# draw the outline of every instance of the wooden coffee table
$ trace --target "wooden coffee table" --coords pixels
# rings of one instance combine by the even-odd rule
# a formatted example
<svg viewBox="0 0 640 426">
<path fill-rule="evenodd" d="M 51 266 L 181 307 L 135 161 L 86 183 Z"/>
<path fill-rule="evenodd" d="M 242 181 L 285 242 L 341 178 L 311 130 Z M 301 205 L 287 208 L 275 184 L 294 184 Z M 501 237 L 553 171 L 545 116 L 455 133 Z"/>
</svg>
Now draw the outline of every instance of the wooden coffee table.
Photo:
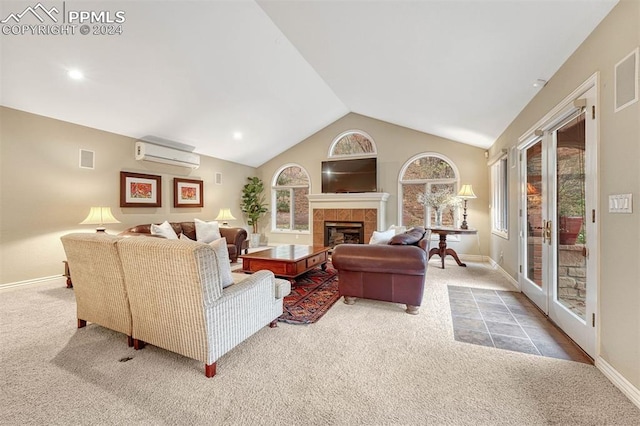
<svg viewBox="0 0 640 426">
<path fill-rule="evenodd" d="M 307 272 L 315 267 L 320 266 L 324 271 L 328 258 L 328 253 L 329 247 L 317 246 L 295 245 L 282 245 L 251 253 L 238 256 L 242 258 L 243 264 L 241 272 L 250 273 L 256 272 L 260 270 L 271 270 L 276 276 L 286 278 L 292 281 L 297 277 Z"/>
</svg>

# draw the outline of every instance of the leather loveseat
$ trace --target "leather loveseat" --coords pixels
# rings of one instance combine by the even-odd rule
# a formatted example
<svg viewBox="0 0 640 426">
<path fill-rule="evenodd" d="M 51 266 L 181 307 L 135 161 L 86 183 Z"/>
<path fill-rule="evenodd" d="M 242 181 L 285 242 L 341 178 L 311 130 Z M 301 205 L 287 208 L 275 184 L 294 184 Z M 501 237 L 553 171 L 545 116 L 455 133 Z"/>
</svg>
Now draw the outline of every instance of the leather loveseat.
<svg viewBox="0 0 640 426">
<path fill-rule="evenodd" d="M 417 314 L 423 298 L 424 285 L 431 232 L 420 227 L 416 227 L 394 237 L 386 244 L 340 244 L 335 247 L 332 256 L 332 263 L 339 275 L 339 290 L 346 304 L 353 304 L 356 298 L 372 299 L 397 303 L 407 304 L 406 312 L 413 315 Z"/>
<path fill-rule="evenodd" d="M 229 254 L 230 262 L 236 262 L 238 257 L 241 253 L 244 243 L 247 239 L 247 233 L 245 229 L 241 228 L 232 228 L 220 227 L 219 230 L 222 237 L 226 238 Z M 181 233 L 192 240 L 196 240 L 196 231 L 195 222 L 169 222 L 178 237 Z M 144 224 L 129 228 L 119 234 L 121 236 L 151 235 L 151 224 Z"/>
</svg>

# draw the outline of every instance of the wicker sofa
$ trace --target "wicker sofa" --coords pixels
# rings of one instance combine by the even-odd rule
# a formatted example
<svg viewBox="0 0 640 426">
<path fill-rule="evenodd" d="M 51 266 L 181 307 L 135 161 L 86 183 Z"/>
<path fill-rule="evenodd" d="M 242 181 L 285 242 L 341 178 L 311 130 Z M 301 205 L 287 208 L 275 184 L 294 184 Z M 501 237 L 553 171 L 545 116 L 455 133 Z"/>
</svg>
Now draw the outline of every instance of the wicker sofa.
<svg viewBox="0 0 640 426">
<path fill-rule="evenodd" d="M 332 256 L 332 263 L 339 275 L 339 290 L 346 304 L 353 304 L 356 298 L 372 299 L 398 303 L 406 304 L 406 313 L 416 315 L 422 302 L 431 232 L 422 228 L 413 228 L 407 232 L 395 236 L 386 244 L 340 244 L 335 247 Z"/>
<path fill-rule="evenodd" d="M 125 285 L 92 293 L 92 309 L 99 309 L 120 316 L 124 304 L 113 302 L 109 296 L 114 293 L 126 299 L 126 313 L 130 319 L 128 328 L 116 328 L 104 320 L 97 324 L 128 334 L 136 350 L 148 343 L 205 363 L 205 373 L 208 378 L 216 374 L 216 360 L 266 325 L 275 326 L 277 319 L 283 312 L 283 297 L 290 293 L 291 285 L 288 281 L 275 278 L 271 271 L 262 271 L 241 277 L 224 289 L 220 271 L 223 266 L 211 245 L 193 241 L 143 237 L 131 238 L 93 233 L 65 235 L 62 239 L 74 277 L 74 287 L 78 300 L 78 320 L 93 321 L 94 316 L 79 308 L 85 301 L 85 287 L 98 288 L 106 281 L 100 278 L 104 275 L 114 276 L 107 281 Z M 109 246 L 109 256 L 93 248 L 104 244 Z M 82 262 L 78 261 L 77 253 L 85 251 Z M 116 276 L 123 277 L 119 282 Z"/>
<path fill-rule="evenodd" d="M 231 262 L 236 262 L 247 239 L 247 231 L 242 228 L 232 228 L 220 227 L 219 230 L 222 237 L 226 238 Z M 177 235 L 183 234 L 192 240 L 196 240 L 196 227 L 194 221 L 188 222 L 170 222 L 170 224 Z M 119 234 L 123 236 L 151 235 L 151 224 L 143 224 L 129 228 Z"/>
</svg>

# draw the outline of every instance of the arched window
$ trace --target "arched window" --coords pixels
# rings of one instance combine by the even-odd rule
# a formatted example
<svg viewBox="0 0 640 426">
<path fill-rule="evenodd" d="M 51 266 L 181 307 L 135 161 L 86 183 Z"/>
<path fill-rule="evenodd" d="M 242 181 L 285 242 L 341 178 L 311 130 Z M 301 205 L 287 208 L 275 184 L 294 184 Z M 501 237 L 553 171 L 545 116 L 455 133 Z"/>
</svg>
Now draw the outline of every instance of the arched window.
<svg viewBox="0 0 640 426">
<path fill-rule="evenodd" d="M 413 157 L 405 163 L 401 169 L 399 177 L 399 210 L 401 214 L 401 224 L 407 226 L 429 226 L 435 224 L 435 208 L 423 205 L 419 200 L 421 194 L 449 194 L 452 198 L 457 195 L 459 183 L 459 174 L 454 163 L 443 155 L 436 153 L 423 153 Z M 448 207 L 443 210 L 442 222 L 443 226 L 455 226 L 458 215 L 457 207 Z"/>
<path fill-rule="evenodd" d="M 310 189 L 310 181 L 309 176 L 306 170 L 300 166 L 295 164 L 289 164 L 282 167 L 275 173 L 272 185 L 272 229 L 278 231 L 309 231 L 309 202 L 307 197 Z"/>
<path fill-rule="evenodd" d="M 330 147 L 328 157 L 365 156 L 371 156 L 376 154 L 376 147 L 372 138 L 365 132 L 358 130 L 350 130 L 340 134 L 335 138 Z"/>
</svg>

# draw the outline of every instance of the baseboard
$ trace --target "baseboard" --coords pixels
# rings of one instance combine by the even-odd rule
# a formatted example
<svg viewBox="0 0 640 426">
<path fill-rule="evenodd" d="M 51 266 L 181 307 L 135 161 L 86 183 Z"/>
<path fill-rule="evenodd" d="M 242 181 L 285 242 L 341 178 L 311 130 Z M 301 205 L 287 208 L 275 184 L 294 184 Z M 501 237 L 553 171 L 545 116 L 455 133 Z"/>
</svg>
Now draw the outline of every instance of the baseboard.
<svg viewBox="0 0 640 426">
<path fill-rule="evenodd" d="M 487 258 L 488 262 L 491 266 L 491 267 L 499 272 L 514 286 L 517 291 L 521 291 L 520 287 L 519 282 L 515 279 L 495 261 L 489 257 Z"/>
<path fill-rule="evenodd" d="M 56 276 L 43 277 L 22 281 L 10 283 L 0 284 L 0 290 L 3 290 L 12 288 L 32 286 L 58 281 L 59 280 L 62 284 L 66 286 L 66 277 L 59 275 L 54 275 Z"/>
<path fill-rule="evenodd" d="M 636 406 L 640 409 L 640 389 L 638 389 L 601 357 L 598 357 L 595 361 L 595 366 Z"/>
<path fill-rule="evenodd" d="M 473 254 L 459 254 L 458 257 L 459 257 L 461 261 L 481 262 L 483 263 L 488 262 L 488 258 L 486 256 Z"/>
</svg>

